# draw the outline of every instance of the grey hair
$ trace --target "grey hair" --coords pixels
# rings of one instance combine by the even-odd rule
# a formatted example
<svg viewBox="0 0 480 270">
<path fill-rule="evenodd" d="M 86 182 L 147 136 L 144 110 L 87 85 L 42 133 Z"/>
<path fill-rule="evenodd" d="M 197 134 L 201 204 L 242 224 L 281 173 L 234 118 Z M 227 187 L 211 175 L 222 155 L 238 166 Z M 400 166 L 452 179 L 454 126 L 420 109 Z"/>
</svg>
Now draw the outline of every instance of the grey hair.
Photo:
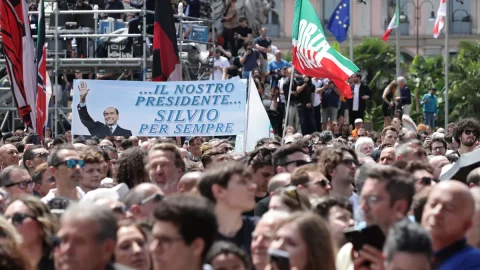
<svg viewBox="0 0 480 270">
<path fill-rule="evenodd" d="M 359 195 L 367 178 L 369 173 L 372 169 L 379 168 L 386 165 L 384 165 L 378 164 L 374 162 L 367 162 L 369 163 L 364 163 L 362 166 L 357 169 L 355 176 L 355 185 Z"/>
<path fill-rule="evenodd" d="M 406 83 L 406 79 L 402 76 L 401 76 L 397 78 L 397 82 L 399 82 Z"/>
<path fill-rule="evenodd" d="M 12 174 L 18 172 L 24 172 L 27 174 L 29 174 L 27 170 L 24 167 L 16 165 L 10 165 L 0 172 L 0 187 L 4 187 L 5 186 L 13 183 L 12 178 Z"/>
<path fill-rule="evenodd" d="M 360 152 L 360 151 L 363 144 L 368 144 L 373 147 L 374 147 L 374 143 L 372 139 L 369 137 L 359 137 L 356 142 L 355 145 L 355 151 L 357 154 L 362 152 Z"/>
<path fill-rule="evenodd" d="M 97 230 L 95 238 L 96 242 L 103 242 L 108 240 L 112 240 L 116 242 L 117 238 L 117 221 L 112 211 L 106 206 L 102 205 L 98 205 L 88 201 L 84 201 L 72 204 L 67 208 L 62 217 L 62 221 L 68 219 L 72 219 L 75 221 L 94 221 L 97 225 Z"/>
<path fill-rule="evenodd" d="M 416 139 L 412 139 L 414 140 L 410 140 L 401 144 L 396 147 L 395 152 L 396 158 L 400 157 L 398 156 L 403 156 L 409 152 L 410 150 L 410 146 L 415 144 L 421 147 L 423 147 L 423 146 L 422 142 Z"/>
</svg>

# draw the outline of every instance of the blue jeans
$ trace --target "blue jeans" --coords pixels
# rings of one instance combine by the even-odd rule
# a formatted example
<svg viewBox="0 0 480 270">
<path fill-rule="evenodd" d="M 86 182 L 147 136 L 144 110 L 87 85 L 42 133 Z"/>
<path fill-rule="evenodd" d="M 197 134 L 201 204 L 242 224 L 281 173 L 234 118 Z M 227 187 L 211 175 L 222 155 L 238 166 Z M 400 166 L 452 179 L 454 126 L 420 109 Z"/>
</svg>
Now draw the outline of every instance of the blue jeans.
<svg viewBox="0 0 480 270">
<path fill-rule="evenodd" d="M 425 124 L 426 124 L 432 128 L 433 130 L 435 127 L 435 118 L 434 113 L 430 112 L 424 112 L 424 114 Z"/>
<path fill-rule="evenodd" d="M 241 73 L 242 77 L 242 79 L 248 79 L 249 75 L 251 71 L 242 71 L 242 75 Z"/>
</svg>

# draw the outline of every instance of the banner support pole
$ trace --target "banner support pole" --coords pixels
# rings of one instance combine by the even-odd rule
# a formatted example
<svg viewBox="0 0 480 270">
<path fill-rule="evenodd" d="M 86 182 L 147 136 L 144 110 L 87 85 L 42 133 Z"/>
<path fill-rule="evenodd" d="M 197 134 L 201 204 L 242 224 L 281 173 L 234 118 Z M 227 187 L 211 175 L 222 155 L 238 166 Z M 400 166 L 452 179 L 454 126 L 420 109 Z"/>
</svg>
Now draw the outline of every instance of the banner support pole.
<svg viewBox="0 0 480 270">
<path fill-rule="evenodd" d="M 287 122 L 288 118 L 290 101 L 292 89 L 295 70 L 294 66 L 292 66 L 291 71 L 291 76 L 290 81 L 289 92 L 286 106 L 286 110 L 283 129 L 282 139 L 281 144 L 284 145 L 284 141 L 286 132 Z"/>
<path fill-rule="evenodd" d="M 247 80 L 247 88 L 246 86 L 247 92 L 246 113 L 245 130 L 243 136 L 243 152 L 246 153 L 247 142 L 248 138 L 247 134 L 248 132 L 248 128 L 249 120 L 248 122 L 249 117 L 250 105 L 250 98 L 251 92 L 250 85 L 252 73 L 251 72 Z"/>
<path fill-rule="evenodd" d="M 143 81 L 146 81 L 147 63 L 146 65 L 147 54 L 147 50 L 146 46 L 147 42 L 147 33 L 146 29 L 147 25 L 146 18 L 147 14 L 146 10 L 146 1 L 144 1 L 143 4 L 143 38 L 142 36 L 143 50 L 142 69 Z"/>
<path fill-rule="evenodd" d="M 58 107 L 58 103 L 59 99 L 57 91 L 58 81 L 58 16 L 59 8 L 57 4 L 57 7 L 55 11 L 55 82 L 53 87 L 52 88 L 52 93 L 55 97 L 55 117 L 53 122 L 55 126 L 54 130 L 55 134 L 55 137 L 59 136 L 58 135 L 58 119 L 59 115 L 58 112 L 59 108 Z"/>
<path fill-rule="evenodd" d="M 183 63 L 182 59 L 183 49 L 183 14 L 179 14 L 179 29 L 180 43 L 179 54 L 180 70 L 182 78 L 183 81 Z"/>
</svg>

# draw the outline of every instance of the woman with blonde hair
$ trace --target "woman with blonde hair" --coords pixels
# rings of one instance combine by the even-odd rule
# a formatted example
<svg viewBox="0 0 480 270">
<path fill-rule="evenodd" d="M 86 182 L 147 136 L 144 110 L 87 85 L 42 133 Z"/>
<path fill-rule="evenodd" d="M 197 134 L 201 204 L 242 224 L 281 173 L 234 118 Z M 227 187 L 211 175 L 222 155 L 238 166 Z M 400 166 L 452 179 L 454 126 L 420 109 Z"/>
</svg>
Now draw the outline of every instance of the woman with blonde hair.
<svg viewBox="0 0 480 270">
<path fill-rule="evenodd" d="M 35 269 L 31 263 L 28 259 L 27 255 L 22 251 L 21 246 L 22 239 L 15 229 L 4 217 L 0 216 L 0 269 L 5 270 L 33 270 Z"/>
<path fill-rule="evenodd" d="M 384 117 L 384 127 L 386 127 L 390 125 L 391 121 L 391 117 L 396 109 L 394 108 L 398 106 L 398 102 L 395 99 L 395 98 L 397 94 L 398 87 L 398 83 L 394 79 L 384 90 L 382 97 L 383 101 L 382 110 Z"/>
<path fill-rule="evenodd" d="M 33 196 L 27 195 L 19 198 L 11 202 L 7 207 L 5 213 L 5 217 L 15 228 L 22 238 L 21 248 L 27 253 L 30 263 L 38 269 L 45 270 L 54 269 L 52 253 L 53 248 L 51 239 L 56 232 L 58 225 L 56 222 L 56 217 L 52 215 L 48 207 L 37 198 Z"/>
<path fill-rule="evenodd" d="M 278 226 L 275 233 L 275 239 L 270 245 L 270 249 L 279 250 L 289 253 L 290 267 L 299 270 L 335 270 L 335 253 L 333 244 L 327 224 L 321 218 L 315 214 L 310 212 L 297 212 L 286 219 L 281 221 Z"/>
</svg>

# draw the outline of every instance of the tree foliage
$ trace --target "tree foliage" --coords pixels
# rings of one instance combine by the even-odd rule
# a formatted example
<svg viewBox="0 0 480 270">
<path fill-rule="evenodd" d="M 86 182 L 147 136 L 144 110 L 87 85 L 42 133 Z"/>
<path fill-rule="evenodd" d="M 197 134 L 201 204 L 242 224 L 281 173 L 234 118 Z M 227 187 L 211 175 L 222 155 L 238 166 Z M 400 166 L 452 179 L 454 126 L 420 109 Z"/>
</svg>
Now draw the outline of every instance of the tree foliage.
<svg viewBox="0 0 480 270">
<path fill-rule="evenodd" d="M 479 89 L 480 83 L 480 42 L 461 41 L 459 45 L 459 56 L 449 59 L 449 105 L 449 123 L 465 117 L 478 117 L 480 113 L 480 93 Z M 354 47 L 354 62 L 360 69 L 374 94 L 367 107 L 366 119 L 374 124 L 374 128 L 378 130 L 383 127 L 382 100 L 383 90 L 395 76 L 395 48 L 376 38 L 369 38 Z M 412 107 L 411 116 L 418 123 L 423 121 L 423 114 L 419 102 L 423 94 L 427 93 L 431 87 L 436 87 L 439 105 L 438 125 L 443 125 L 445 112 L 445 88 L 444 59 L 442 55 L 432 57 L 416 56 L 405 74 L 409 86 L 412 92 Z"/>
</svg>

